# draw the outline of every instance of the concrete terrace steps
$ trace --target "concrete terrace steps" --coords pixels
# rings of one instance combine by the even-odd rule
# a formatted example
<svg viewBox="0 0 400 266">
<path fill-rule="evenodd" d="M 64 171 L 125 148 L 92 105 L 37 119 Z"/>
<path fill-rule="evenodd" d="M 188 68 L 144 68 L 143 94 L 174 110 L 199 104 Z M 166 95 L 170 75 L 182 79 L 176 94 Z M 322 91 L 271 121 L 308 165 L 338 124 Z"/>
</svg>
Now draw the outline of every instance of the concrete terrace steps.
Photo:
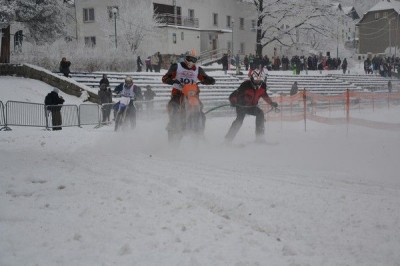
<svg viewBox="0 0 400 266">
<path fill-rule="evenodd" d="M 343 93 L 346 89 L 357 90 L 363 89 L 349 82 L 332 76 L 322 75 L 294 75 L 290 74 L 284 75 L 279 75 L 269 74 L 267 79 L 268 91 L 272 94 L 288 94 L 294 81 L 298 82 L 299 91 L 305 88 L 309 91 L 316 93 L 330 95 Z M 103 74 L 107 74 L 112 89 L 123 81 L 128 74 L 134 78 L 134 83 L 141 87 L 143 91 L 146 85 L 150 85 L 157 95 L 157 99 L 169 99 L 171 86 L 161 82 L 162 73 L 148 72 L 128 72 L 124 73 L 106 72 L 102 72 L 88 73 L 80 72 L 78 73 L 71 73 L 71 78 L 92 88 L 99 88 L 99 82 Z M 205 100 L 227 100 L 230 93 L 238 87 L 243 80 L 247 79 L 247 75 L 229 75 L 213 73 L 208 73 L 216 79 L 216 84 L 208 86 L 204 85 L 200 85 L 201 94 L 201 98 Z"/>
<path fill-rule="evenodd" d="M 392 83 L 393 89 L 395 89 L 399 90 L 400 88 L 400 79 L 393 77 L 389 78 L 387 77 L 383 77 L 379 75 L 365 75 L 343 74 L 332 74 L 331 76 L 351 83 L 364 89 L 374 90 L 378 89 L 387 88 L 388 83 L 389 79 Z"/>
</svg>

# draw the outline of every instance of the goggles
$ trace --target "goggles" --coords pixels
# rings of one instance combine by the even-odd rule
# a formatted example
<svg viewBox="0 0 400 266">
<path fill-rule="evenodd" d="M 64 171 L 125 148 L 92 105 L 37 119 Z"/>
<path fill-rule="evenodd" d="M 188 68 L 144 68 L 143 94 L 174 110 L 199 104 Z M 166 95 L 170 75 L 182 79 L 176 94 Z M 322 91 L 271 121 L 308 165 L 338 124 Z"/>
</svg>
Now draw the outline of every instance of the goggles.
<svg viewBox="0 0 400 266">
<path fill-rule="evenodd" d="M 187 61 L 194 63 L 198 62 L 197 61 L 197 58 L 192 56 L 186 56 L 185 60 L 186 58 L 186 62 Z"/>
</svg>

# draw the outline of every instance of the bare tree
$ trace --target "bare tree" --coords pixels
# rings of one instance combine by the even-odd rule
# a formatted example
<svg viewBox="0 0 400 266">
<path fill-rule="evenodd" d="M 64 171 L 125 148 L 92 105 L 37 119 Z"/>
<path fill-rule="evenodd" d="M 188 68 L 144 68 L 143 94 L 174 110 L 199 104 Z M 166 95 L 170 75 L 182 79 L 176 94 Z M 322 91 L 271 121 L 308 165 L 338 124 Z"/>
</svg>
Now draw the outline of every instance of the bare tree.
<svg viewBox="0 0 400 266">
<path fill-rule="evenodd" d="M 154 18 L 151 7 L 151 2 L 138 0 L 120 0 L 116 3 L 118 3 L 117 25 L 119 38 L 118 39 L 124 47 L 127 47 L 132 53 L 136 52 L 142 43 L 146 36 L 153 34 L 157 30 L 158 20 L 155 16 Z M 104 27 L 105 29 L 109 29 L 109 27 Z"/>
<path fill-rule="evenodd" d="M 10 24 L 18 22 L 22 24 L 28 30 L 30 34 L 24 36 L 29 40 L 38 44 L 41 44 L 54 41 L 65 33 L 64 17 L 66 13 L 65 8 L 63 4 L 63 0 L 38 0 L 34 1 L 30 0 L 0 0 L 0 26 L 2 29 L 2 47 L 0 57 L 0 62 L 5 63 L 10 63 Z"/>
<path fill-rule="evenodd" d="M 309 45 L 313 46 L 317 45 L 316 38 L 312 39 L 306 42 L 302 42 L 300 38 L 302 34 L 306 33 L 312 36 L 322 35 L 326 35 L 329 29 L 324 21 L 326 16 L 333 14 L 329 4 L 326 0 L 244 0 L 242 1 L 254 6 L 257 14 L 256 50 L 258 56 L 262 56 L 262 49 L 266 46 L 275 42 L 286 47 L 292 47 L 298 45 Z"/>
</svg>

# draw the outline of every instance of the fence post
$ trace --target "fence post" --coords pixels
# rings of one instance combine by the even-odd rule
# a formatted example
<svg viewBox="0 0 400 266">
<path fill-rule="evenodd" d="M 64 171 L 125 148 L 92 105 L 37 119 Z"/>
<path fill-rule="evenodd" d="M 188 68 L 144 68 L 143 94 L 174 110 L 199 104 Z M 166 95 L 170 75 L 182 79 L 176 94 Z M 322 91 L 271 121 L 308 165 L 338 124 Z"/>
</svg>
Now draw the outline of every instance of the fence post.
<svg viewBox="0 0 400 266">
<path fill-rule="evenodd" d="M 283 114 L 283 96 L 284 95 L 280 94 L 280 102 L 281 106 L 280 111 L 281 124 L 281 128 L 282 128 L 283 116 L 282 112 Z"/>
<path fill-rule="evenodd" d="M 303 110 L 304 124 L 304 129 L 306 133 L 306 126 L 307 110 L 306 94 L 306 90 L 304 87 L 303 92 L 303 106 L 304 106 Z"/>
<path fill-rule="evenodd" d="M 347 123 L 349 123 L 349 119 L 350 115 L 349 117 L 350 105 L 350 90 L 348 89 L 346 89 L 346 117 Z"/>
</svg>

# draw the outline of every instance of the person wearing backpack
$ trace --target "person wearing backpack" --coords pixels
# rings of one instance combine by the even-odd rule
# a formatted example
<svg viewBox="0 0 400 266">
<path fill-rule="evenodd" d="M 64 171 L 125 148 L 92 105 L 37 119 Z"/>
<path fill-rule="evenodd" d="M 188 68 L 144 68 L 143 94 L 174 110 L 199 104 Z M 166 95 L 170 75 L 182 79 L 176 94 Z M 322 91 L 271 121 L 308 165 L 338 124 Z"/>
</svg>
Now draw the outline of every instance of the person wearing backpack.
<svg viewBox="0 0 400 266">
<path fill-rule="evenodd" d="M 45 101 L 46 109 L 51 112 L 52 118 L 52 129 L 53 131 L 62 129 L 61 124 L 62 126 L 61 106 L 64 102 L 65 101 L 62 96 L 58 96 L 59 90 L 58 88 L 54 88 L 52 92 L 48 93 L 46 97 L 45 96 Z"/>
<path fill-rule="evenodd" d="M 237 116 L 225 137 L 225 143 L 231 143 L 241 127 L 246 114 L 256 116 L 256 127 L 255 131 L 256 135 L 256 140 L 260 142 L 264 142 L 264 133 L 265 129 L 264 120 L 264 111 L 258 107 L 258 102 L 261 97 L 263 99 L 274 108 L 277 108 L 278 104 L 270 99 L 266 91 L 265 75 L 263 71 L 256 69 L 249 72 L 250 79 L 242 82 L 238 89 L 231 93 L 229 99 L 231 106 L 235 107 Z"/>
</svg>

